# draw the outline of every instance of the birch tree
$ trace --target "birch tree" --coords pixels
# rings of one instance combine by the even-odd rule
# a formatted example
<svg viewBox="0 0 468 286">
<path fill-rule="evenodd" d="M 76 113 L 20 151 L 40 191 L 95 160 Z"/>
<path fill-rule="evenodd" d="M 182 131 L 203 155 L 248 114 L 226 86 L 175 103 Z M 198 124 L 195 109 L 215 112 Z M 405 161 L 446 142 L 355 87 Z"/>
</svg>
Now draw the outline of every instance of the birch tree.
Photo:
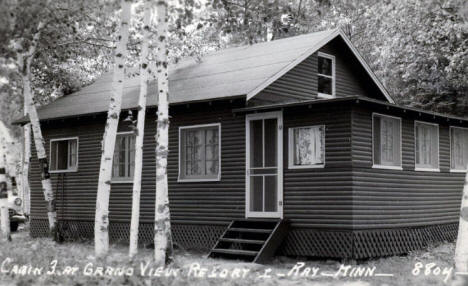
<svg viewBox="0 0 468 286">
<path fill-rule="evenodd" d="M 35 147 L 41 170 L 41 182 L 45 200 L 47 204 L 47 209 L 49 225 L 49 231 L 52 238 L 57 239 L 57 221 L 56 204 L 49 171 L 49 165 L 44 145 L 44 141 L 34 100 L 31 84 L 31 64 L 36 53 L 37 48 L 41 35 L 42 30 L 45 26 L 45 22 L 39 21 L 36 31 L 31 42 L 28 50 L 24 52 L 24 49 L 19 42 L 15 43 L 17 52 L 17 56 L 18 66 L 21 70 L 21 75 L 23 86 L 23 95 L 25 104 L 27 107 L 26 111 L 29 117 L 32 129 Z"/>
<path fill-rule="evenodd" d="M 157 58 L 156 62 L 157 76 L 158 105 L 157 118 L 156 151 L 156 188 L 155 211 L 154 237 L 155 253 L 155 264 L 162 265 L 172 260 L 172 255 L 173 249 L 172 242 L 170 216 L 168 192 L 167 166 L 169 118 L 168 114 L 169 102 L 168 78 L 167 39 L 168 22 L 167 13 L 167 5 L 166 1 L 159 0 L 157 3 Z"/>
<path fill-rule="evenodd" d="M 3 134 L 3 130 L 1 130 L 0 135 L 0 226 L 2 234 L 2 241 L 11 241 L 10 230 L 10 226 L 8 208 L 8 196 L 7 181 L 6 170 L 7 166 L 6 161 L 6 145 L 5 138 L 6 134 Z"/>
<path fill-rule="evenodd" d="M 140 59 L 140 89 L 138 105 L 138 113 L 135 146 L 135 161 L 133 183 L 132 212 L 130 230 L 130 235 L 129 256 L 133 257 L 137 254 L 139 225 L 140 206 L 141 183 L 143 159 L 143 145 L 147 96 L 150 73 L 148 60 L 149 52 L 149 43 L 151 35 L 150 26 L 151 28 L 151 0 L 147 0 L 144 7 L 143 34 L 142 45 Z"/>
<path fill-rule="evenodd" d="M 468 171 L 466 172 L 461 203 L 459 225 L 458 235 L 456 244 L 455 255 L 455 264 L 456 272 L 463 273 L 466 275 L 457 275 L 455 281 L 452 285 L 467 285 L 468 283 L 468 224 Z"/>
<path fill-rule="evenodd" d="M 29 122 L 23 126 L 23 138 L 24 138 L 22 146 L 21 163 L 21 172 L 20 177 L 23 205 L 23 210 L 27 216 L 30 214 L 30 193 L 29 176 L 29 172 L 31 153 L 31 127 Z M 28 107 L 25 101 L 24 108 L 24 115 L 28 117 Z"/>
<path fill-rule="evenodd" d="M 23 98 L 24 114 L 28 116 L 33 133 L 35 146 L 41 169 L 44 197 L 47 202 L 47 210 L 49 219 L 50 233 L 56 238 L 57 225 L 54 195 L 48 170 L 48 163 L 36 108 L 36 104 L 46 103 L 52 98 L 51 94 L 59 95 L 64 93 L 63 88 L 73 89 L 69 81 L 64 80 L 71 70 L 76 71 L 76 59 L 98 58 L 99 52 L 94 47 L 106 47 L 100 43 L 106 39 L 96 39 L 104 34 L 98 19 L 102 15 L 99 9 L 94 9 L 98 4 L 91 0 L 87 1 L 24 0 L 7 1 L 0 12 L 0 18 L 8 20 L 8 25 L 0 26 L 0 35 L 6 39 L 0 42 L 0 49 L 2 57 L 14 63 L 16 72 L 10 72 L 10 86 L 18 85 L 16 89 L 11 88 L 9 92 L 14 93 L 19 90 Z M 22 185 L 27 185 L 30 151 L 30 128 L 26 124 L 24 132 L 24 167 Z M 82 79 L 81 75 L 75 72 L 73 76 L 74 80 Z M 26 186 L 25 192 L 29 193 Z M 29 204 L 29 199 L 24 201 Z"/>
<path fill-rule="evenodd" d="M 127 46 L 129 31 L 129 25 L 131 17 L 131 7 L 132 1 L 128 0 L 121 0 L 121 12 L 120 29 L 115 52 L 112 91 L 102 143 L 102 151 L 98 184 L 96 203 L 95 224 L 95 251 L 97 256 L 102 256 L 107 254 L 109 245 L 109 237 L 108 233 L 109 221 L 109 199 L 110 195 L 113 157 L 115 146 L 117 129 L 120 115 L 125 74 L 124 66 L 127 53 Z"/>
</svg>

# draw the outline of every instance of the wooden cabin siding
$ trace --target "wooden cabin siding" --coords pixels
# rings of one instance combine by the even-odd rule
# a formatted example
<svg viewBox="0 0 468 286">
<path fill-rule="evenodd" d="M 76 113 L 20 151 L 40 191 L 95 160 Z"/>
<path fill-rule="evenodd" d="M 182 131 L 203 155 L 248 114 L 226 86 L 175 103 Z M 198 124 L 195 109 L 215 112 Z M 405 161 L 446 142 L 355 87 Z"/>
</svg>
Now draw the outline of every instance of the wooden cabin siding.
<svg viewBox="0 0 468 286">
<path fill-rule="evenodd" d="M 103 125 L 93 120 L 80 120 L 72 123 L 63 121 L 56 121 L 52 123 L 47 123 L 43 122 L 41 125 L 43 134 L 45 141 L 45 146 L 48 158 L 50 159 L 50 140 L 67 137 L 78 136 L 79 143 L 78 144 L 79 160 L 77 172 L 64 173 L 65 201 L 62 200 L 62 191 L 57 189 L 57 185 L 59 174 L 51 173 L 52 186 L 57 195 L 58 217 L 70 219 L 77 218 L 94 220 L 96 192 L 100 159 L 100 142 L 104 130 Z M 32 153 L 30 171 L 31 199 L 31 216 L 34 218 L 47 218 L 46 206 L 42 190 L 40 170 L 34 144 L 32 144 Z"/>
<path fill-rule="evenodd" d="M 173 108 L 169 137 L 168 177 L 170 190 L 171 216 L 173 223 L 184 223 L 217 225 L 225 224 L 234 217 L 244 217 L 245 175 L 245 118 L 232 113 L 228 104 L 211 106 L 205 104 L 200 106 Z M 50 139 L 64 137 L 79 136 L 79 153 L 78 172 L 65 173 L 65 208 L 62 208 L 61 192 L 59 189 L 57 204 L 59 218 L 67 219 L 94 220 L 96 192 L 99 173 L 100 155 L 100 144 L 104 128 L 105 117 L 101 116 L 91 120 L 78 120 L 56 121 L 42 126 L 48 153 Z M 221 122 L 222 173 L 220 182 L 208 182 L 178 183 L 178 126 L 212 123 Z M 145 130 L 141 202 L 141 223 L 152 223 L 154 219 L 155 177 L 155 145 L 154 136 L 156 129 L 154 110 L 147 114 Z M 132 183 L 112 183 L 109 209 L 111 222 L 129 222 L 131 214 Z M 47 218 L 41 187 L 38 161 L 33 148 L 30 177 L 32 193 L 31 215 L 35 218 Z M 51 174 L 53 189 L 57 189 L 58 174 Z M 118 131 L 127 131 L 130 129 L 122 123 Z M 121 119 L 127 115 L 122 113 Z"/>
<path fill-rule="evenodd" d="M 188 107 L 183 106 L 173 112 L 170 127 L 169 149 L 170 150 L 168 161 L 169 190 L 171 209 L 171 218 L 174 223 L 205 224 L 213 224 L 224 225 L 234 218 L 245 218 L 245 199 L 245 119 L 244 115 L 232 113 L 228 102 L 220 106 L 210 106 L 206 104 Z M 178 146 L 179 127 L 211 123 L 221 123 L 221 180 L 213 182 L 178 182 L 178 164 L 179 155 Z"/>
<path fill-rule="evenodd" d="M 371 108 L 360 103 L 353 108 L 352 117 L 352 151 L 353 173 L 353 199 L 354 203 L 353 222 L 355 229 L 398 228 L 455 223 L 458 221 L 460 201 L 464 174 L 450 172 L 450 151 L 449 124 L 446 120 L 437 122 L 431 117 L 420 116 L 382 108 Z M 372 115 L 373 111 L 384 114 L 402 117 L 402 164 L 403 170 L 391 170 L 372 168 L 373 161 L 372 152 Z M 414 120 L 439 123 L 439 150 L 440 172 L 415 171 Z M 460 124 L 452 120 L 453 125 Z"/>
<path fill-rule="evenodd" d="M 253 103 L 262 104 L 268 103 L 283 102 L 299 100 L 305 100 L 313 98 L 317 95 L 317 86 L 318 82 L 317 73 L 317 55 L 313 54 L 307 58 L 262 91 L 253 98 Z"/>
<path fill-rule="evenodd" d="M 245 211 L 245 115 L 232 112 L 228 102 L 224 104 L 182 106 L 173 108 L 169 137 L 170 151 L 168 172 L 172 222 L 176 224 L 224 225 L 234 218 L 244 218 Z M 330 105 L 319 109 L 300 108 L 286 110 L 284 114 L 284 217 L 290 219 L 294 227 L 349 228 L 351 220 L 351 174 L 350 125 L 351 109 L 343 105 L 337 106 Z M 79 136 L 79 149 L 78 172 L 65 173 L 64 184 L 65 200 L 62 200 L 61 184 L 57 185 L 60 174 L 51 174 L 53 186 L 57 193 L 58 214 L 60 219 L 93 221 L 100 156 L 100 146 L 105 116 L 99 116 L 93 119 L 68 120 L 43 123 L 43 131 L 48 152 L 50 139 L 74 136 Z M 213 182 L 178 182 L 178 139 L 180 126 L 214 123 L 221 123 L 221 180 Z M 288 170 L 288 128 L 297 126 L 320 125 L 326 125 L 326 168 L 317 169 Z M 154 111 L 150 111 L 146 119 L 141 204 L 141 223 L 152 223 L 154 214 L 155 162 L 155 153 L 154 133 L 156 129 Z M 113 183 L 110 199 L 110 222 L 129 222 L 131 213 L 131 183 Z M 32 216 L 36 219 L 47 219 L 41 187 L 38 161 L 33 151 L 31 170 L 32 202 Z M 130 130 L 127 126 L 121 124 L 119 131 Z"/>
<path fill-rule="evenodd" d="M 352 54 L 350 50 L 342 46 L 339 41 L 333 41 L 320 49 L 319 51 L 333 56 L 335 57 L 335 96 L 339 97 L 343 97 L 355 95 L 360 95 L 370 97 L 372 97 L 372 90 L 366 82 L 363 75 L 358 71 L 362 68 Z M 316 66 L 316 74 L 318 71 L 318 66 Z"/>
<path fill-rule="evenodd" d="M 319 106 L 284 109 L 284 145 L 284 217 L 290 220 L 292 226 L 299 228 L 344 229 L 352 228 L 352 195 L 351 156 L 351 107 L 344 105 L 323 105 Z M 288 136 L 289 128 L 315 125 L 325 125 L 325 168 L 293 169 L 288 169 L 288 151 L 290 147 L 288 143 Z"/>
<path fill-rule="evenodd" d="M 301 100 L 309 100 L 317 97 L 318 91 L 318 68 L 317 53 L 314 53 L 263 90 L 248 102 L 251 105 L 258 105 Z M 317 51 L 329 54 L 335 57 L 335 97 L 341 97 L 359 95 L 386 101 L 385 97 L 361 65 L 352 52 L 341 39 L 336 39 L 321 48 Z"/>
</svg>

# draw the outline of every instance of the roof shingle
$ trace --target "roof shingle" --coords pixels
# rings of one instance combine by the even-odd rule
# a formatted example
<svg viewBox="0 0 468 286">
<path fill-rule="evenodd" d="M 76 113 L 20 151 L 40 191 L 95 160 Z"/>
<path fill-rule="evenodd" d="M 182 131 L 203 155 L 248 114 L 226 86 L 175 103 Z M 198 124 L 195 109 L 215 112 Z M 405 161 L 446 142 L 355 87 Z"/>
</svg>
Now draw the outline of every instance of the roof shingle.
<svg viewBox="0 0 468 286">
<path fill-rule="evenodd" d="M 175 66 L 169 69 L 169 83 L 170 103 L 182 103 L 240 96 L 245 96 L 296 60 L 312 47 L 337 31 L 330 30 L 246 46 L 225 49 L 203 56 L 200 62 L 191 58 L 183 60 Z M 107 111 L 112 89 L 112 72 L 107 72 L 90 85 L 76 92 L 58 99 L 51 103 L 38 109 L 39 119 L 49 119 L 70 117 L 79 115 L 99 113 Z M 134 76 L 126 79 L 124 86 L 124 93 L 122 101 L 122 109 L 131 109 L 137 106 L 139 91 L 139 78 Z M 149 87 L 148 106 L 156 106 L 158 101 L 154 95 L 156 83 L 152 82 Z M 25 118 L 16 122 L 26 122 Z"/>
</svg>

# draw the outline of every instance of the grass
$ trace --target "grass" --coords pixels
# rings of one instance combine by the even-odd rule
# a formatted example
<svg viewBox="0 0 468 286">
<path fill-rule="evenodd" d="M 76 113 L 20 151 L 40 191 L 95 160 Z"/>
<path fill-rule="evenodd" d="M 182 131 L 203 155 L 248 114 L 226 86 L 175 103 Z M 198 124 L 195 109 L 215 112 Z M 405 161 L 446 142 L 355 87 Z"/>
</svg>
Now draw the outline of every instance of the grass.
<svg viewBox="0 0 468 286">
<path fill-rule="evenodd" d="M 452 268 L 455 243 L 447 243 L 432 247 L 422 251 L 413 252 L 406 256 L 398 256 L 360 262 L 350 261 L 342 266 L 349 267 L 347 278 L 342 275 L 334 276 L 342 265 L 339 261 L 325 260 L 301 260 L 282 257 L 277 257 L 269 266 L 217 259 L 208 259 L 205 254 L 176 250 L 174 263 L 164 269 L 158 269 L 152 264 L 152 249 L 140 249 L 136 258 L 132 260 L 128 258 L 128 248 L 123 245 L 111 245 L 108 257 L 97 259 L 94 255 L 94 249 L 92 243 L 66 243 L 58 244 L 46 238 L 30 239 L 28 229 L 24 228 L 12 235 L 13 242 L 0 244 L 0 285 L 205 285 L 355 285 L 447 285 L 443 280 L 450 281 L 451 277 L 442 271 Z M 352 269 L 371 269 L 375 266 L 374 274 L 393 274 L 393 276 L 349 277 Z M 435 263 L 431 270 L 426 272 L 425 266 Z M 424 266 L 419 272 L 415 270 L 415 265 Z M 317 270 L 316 276 L 312 275 Z"/>
</svg>

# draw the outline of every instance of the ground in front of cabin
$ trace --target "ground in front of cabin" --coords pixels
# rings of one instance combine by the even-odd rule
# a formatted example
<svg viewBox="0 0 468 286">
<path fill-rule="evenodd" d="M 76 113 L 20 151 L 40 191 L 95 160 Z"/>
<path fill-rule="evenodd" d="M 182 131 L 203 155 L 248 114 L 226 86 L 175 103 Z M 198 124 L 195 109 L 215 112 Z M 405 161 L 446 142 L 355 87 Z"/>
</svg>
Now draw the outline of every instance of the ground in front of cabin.
<svg viewBox="0 0 468 286">
<path fill-rule="evenodd" d="M 207 259 L 205 254 L 177 250 L 174 263 L 163 270 L 152 265 L 152 249 L 141 249 L 136 259 L 132 261 L 127 257 L 128 247 L 121 245 L 111 245 L 109 255 L 104 259 L 95 259 L 92 243 L 67 243 L 57 244 L 46 238 L 31 239 L 27 226 L 12 235 L 12 243 L 0 243 L 0 285 L 209 285 L 342 285 L 447 285 L 444 281 L 449 281 L 454 273 L 451 269 L 454 253 L 454 243 L 446 243 L 425 250 L 412 253 L 407 256 L 385 258 L 357 263 L 353 261 L 347 262 L 309 260 L 278 257 L 270 265 L 260 265 L 217 259 Z"/>
</svg>

